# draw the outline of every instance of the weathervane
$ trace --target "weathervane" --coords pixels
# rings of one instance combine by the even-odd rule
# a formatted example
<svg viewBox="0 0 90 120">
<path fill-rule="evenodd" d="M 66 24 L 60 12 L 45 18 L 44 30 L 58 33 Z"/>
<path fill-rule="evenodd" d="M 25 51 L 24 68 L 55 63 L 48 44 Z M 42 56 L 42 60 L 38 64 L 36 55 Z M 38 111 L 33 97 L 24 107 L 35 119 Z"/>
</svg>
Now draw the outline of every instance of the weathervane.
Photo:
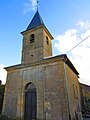
<svg viewBox="0 0 90 120">
<path fill-rule="evenodd" d="M 37 12 L 38 10 L 38 8 L 40 4 L 39 5 L 39 0 L 36 0 L 36 6 L 35 4 L 34 8 L 37 8 Z"/>
<path fill-rule="evenodd" d="M 38 12 L 39 0 L 36 0 L 37 3 L 36 8 L 37 6 L 37 10 Z"/>
</svg>

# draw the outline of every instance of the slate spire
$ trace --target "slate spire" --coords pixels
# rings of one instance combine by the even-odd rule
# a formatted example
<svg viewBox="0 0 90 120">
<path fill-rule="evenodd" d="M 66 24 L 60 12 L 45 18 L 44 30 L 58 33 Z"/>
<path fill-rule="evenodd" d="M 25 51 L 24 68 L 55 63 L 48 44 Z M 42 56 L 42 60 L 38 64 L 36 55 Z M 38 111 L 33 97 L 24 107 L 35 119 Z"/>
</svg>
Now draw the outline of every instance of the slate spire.
<svg viewBox="0 0 90 120">
<path fill-rule="evenodd" d="M 44 25 L 45 26 L 43 21 L 38 11 L 39 10 L 37 10 L 34 16 L 26 30 L 29 30 L 36 27 L 40 25 Z"/>
</svg>

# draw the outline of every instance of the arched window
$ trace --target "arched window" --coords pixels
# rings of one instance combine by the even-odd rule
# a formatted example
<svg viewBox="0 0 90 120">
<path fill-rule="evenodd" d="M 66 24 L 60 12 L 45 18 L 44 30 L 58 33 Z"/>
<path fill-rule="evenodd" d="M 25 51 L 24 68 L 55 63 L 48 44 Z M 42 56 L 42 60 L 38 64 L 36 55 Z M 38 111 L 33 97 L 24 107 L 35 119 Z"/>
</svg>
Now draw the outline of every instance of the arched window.
<svg viewBox="0 0 90 120">
<path fill-rule="evenodd" d="M 35 38 L 33 33 L 32 35 L 31 33 L 30 38 L 30 43 L 33 43 Z"/>
</svg>

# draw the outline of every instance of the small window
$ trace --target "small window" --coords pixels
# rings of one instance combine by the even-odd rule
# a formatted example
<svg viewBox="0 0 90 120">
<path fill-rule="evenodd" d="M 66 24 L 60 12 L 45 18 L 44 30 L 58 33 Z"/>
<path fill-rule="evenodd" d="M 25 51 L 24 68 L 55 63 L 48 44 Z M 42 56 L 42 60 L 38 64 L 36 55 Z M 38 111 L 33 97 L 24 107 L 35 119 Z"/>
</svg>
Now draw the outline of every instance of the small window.
<svg viewBox="0 0 90 120">
<path fill-rule="evenodd" d="M 74 87 L 74 83 L 73 85 L 73 89 L 74 99 L 76 99 L 75 88 Z"/>
<path fill-rule="evenodd" d="M 46 44 L 49 45 L 49 41 L 47 35 L 46 38 Z"/>
<path fill-rule="evenodd" d="M 76 88 L 77 98 L 78 100 L 78 90 L 77 85 Z"/>
<path fill-rule="evenodd" d="M 33 43 L 34 41 L 34 34 L 31 34 L 30 37 L 30 43 Z"/>
</svg>

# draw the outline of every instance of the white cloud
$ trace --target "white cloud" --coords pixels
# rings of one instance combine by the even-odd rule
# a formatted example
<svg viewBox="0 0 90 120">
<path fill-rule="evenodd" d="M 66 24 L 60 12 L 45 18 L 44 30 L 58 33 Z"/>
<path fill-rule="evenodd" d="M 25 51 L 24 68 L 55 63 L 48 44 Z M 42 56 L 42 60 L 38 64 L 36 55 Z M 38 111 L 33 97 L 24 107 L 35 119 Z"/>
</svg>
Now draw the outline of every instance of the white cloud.
<svg viewBox="0 0 90 120">
<path fill-rule="evenodd" d="M 63 35 L 59 35 L 54 39 L 58 40 L 58 45 L 56 42 L 55 46 L 60 52 L 65 53 L 77 43 L 76 39 L 77 41 L 77 35 L 76 37 L 77 30 L 75 29 L 69 29 L 71 30 L 67 30 Z"/>
<path fill-rule="evenodd" d="M 37 5 L 37 1 L 35 0 L 31 0 L 32 4 L 32 7 L 36 7 L 34 6 Z"/>
<path fill-rule="evenodd" d="M 28 0 L 28 2 L 26 3 L 24 3 L 24 13 L 31 12 L 29 11 L 34 10 L 35 12 L 37 4 L 37 0 Z"/>
<path fill-rule="evenodd" d="M 67 30 L 64 34 L 60 35 L 59 35 L 55 38 L 58 42 L 54 44 L 54 47 L 61 53 L 59 54 L 64 54 L 72 48 L 79 43 L 88 36 L 90 35 L 90 23 L 85 21 L 85 22 L 83 21 L 77 22 L 80 24 L 77 24 L 78 26 L 78 29 L 77 26 L 76 26 L 72 29 Z M 90 52 L 90 37 L 88 37 L 85 41 L 78 46 L 72 50 L 67 54 L 70 60 L 71 60 L 75 67 L 78 71 L 80 75 L 80 82 L 85 83 L 90 85 L 90 75 L 89 77 L 90 71 L 90 54 L 89 56 Z M 81 27 L 85 30 L 83 32 L 79 27 Z"/>
<path fill-rule="evenodd" d="M 7 73 L 5 69 L 4 68 L 5 66 L 0 64 L 0 79 L 2 82 L 2 84 L 5 84 L 6 80 Z"/>
<path fill-rule="evenodd" d="M 89 29 L 90 27 L 90 23 L 87 19 L 86 21 L 80 21 L 77 23 L 75 24 L 78 26 L 80 27 L 78 28 L 85 29 Z"/>
</svg>

